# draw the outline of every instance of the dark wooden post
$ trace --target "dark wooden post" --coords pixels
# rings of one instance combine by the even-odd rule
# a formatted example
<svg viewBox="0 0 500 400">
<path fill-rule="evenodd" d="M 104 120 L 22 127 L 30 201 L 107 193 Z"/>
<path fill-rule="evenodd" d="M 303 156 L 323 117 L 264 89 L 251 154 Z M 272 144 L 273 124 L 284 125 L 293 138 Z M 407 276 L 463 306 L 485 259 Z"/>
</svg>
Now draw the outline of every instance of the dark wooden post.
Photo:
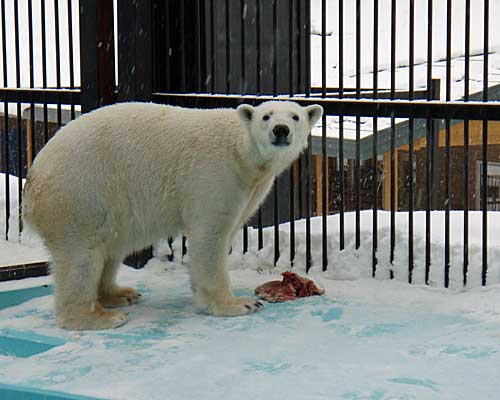
<svg viewBox="0 0 500 400">
<path fill-rule="evenodd" d="M 129 101 L 150 101 L 152 97 L 153 84 L 152 33 L 152 14 L 153 0 L 134 0 L 132 1 L 118 1 L 118 101 L 122 102 Z M 143 250 L 132 254 L 124 260 L 125 264 L 135 268 L 142 268 L 154 254 L 151 246 Z"/>
<path fill-rule="evenodd" d="M 118 101 L 150 101 L 152 96 L 153 81 L 152 36 L 152 12 L 153 0 L 135 0 L 131 1 L 118 1 Z"/>
<path fill-rule="evenodd" d="M 115 98 L 114 28 L 113 13 L 113 0 L 80 0 L 80 48 L 81 82 L 81 102 L 82 112 L 88 112 L 101 106 L 113 103 Z"/>
</svg>

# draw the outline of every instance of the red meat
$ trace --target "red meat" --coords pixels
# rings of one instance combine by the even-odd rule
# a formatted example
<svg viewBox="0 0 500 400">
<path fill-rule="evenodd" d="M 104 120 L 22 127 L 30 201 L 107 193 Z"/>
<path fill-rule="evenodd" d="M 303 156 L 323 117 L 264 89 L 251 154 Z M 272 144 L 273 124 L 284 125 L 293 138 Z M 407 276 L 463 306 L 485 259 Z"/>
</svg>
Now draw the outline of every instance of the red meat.
<svg viewBox="0 0 500 400">
<path fill-rule="evenodd" d="M 293 300 L 297 297 L 305 297 L 315 295 L 320 295 L 324 293 L 324 289 L 317 287 L 315 283 L 311 280 L 300 276 L 292 272 L 282 272 L 283 280 L 281 281 L 271 281 L 258 286 L 255 291 L 255 294 L 261 298 L 269 302 L 281 302 Z"/>
<path fill-rule="evenodd" d="M 282 284 L 291 284 L 295 290 L 296 296 L 299 297 L 305 297 L 315 295 L 320 295 L 324 294 L 324 289 L 317 287 L 315 283 L 311 280 L 300 276 L 295 273 L 291 272 L 282 272 L 283 280 Z"/>
<path fill-rule="evenodd" d="M 255 294 L 259 297 L 269 302 L 282 302 L 290 300 L 295 300 L 296 296 L 294 287 L 290 283 L 284 284 L 280 281 L 273 281 L 262 284 L 255 289 Z"/>
</svg>

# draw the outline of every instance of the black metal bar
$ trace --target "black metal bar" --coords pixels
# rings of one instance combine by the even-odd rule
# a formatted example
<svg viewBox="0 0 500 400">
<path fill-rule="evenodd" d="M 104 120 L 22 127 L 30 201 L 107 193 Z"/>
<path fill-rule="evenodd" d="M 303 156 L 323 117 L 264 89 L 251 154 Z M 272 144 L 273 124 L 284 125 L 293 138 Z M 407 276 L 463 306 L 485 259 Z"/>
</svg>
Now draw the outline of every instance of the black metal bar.
<svg viewBox="0 0 500 400">
<path fill-rule="evenodd" d="M 256 65 L 256 80 L 257 94 L 260 94 L 262 91 L 262 84 L 261 79 L 262 69 L 261 52 L 262 48 L 261 41 L 261 0 L 256 0 L 256 46 L 257 50 Z M 259 208 L 257 217 L 258 223 L 258 250 L 261 250 L 263 247 L 263 208 L 262 204 Z"/>
<path fill-rule="evenodd" d="M 396 233 L 395 226 L 396 222 L 395 218 L 396 212 L 396 166 L 395 159 L 396 155 L 395 144 L 395 116 L 391 116 L 390 145 L 390 169 L 391 173 L 390 178 L 390 261 L 391 266 L 394 261 L 394 257 L 396 237 Z M 393 271 L 391 268 L 390 273 L 390 278 L 393 279 Z"/>
<path fill-rule="evenodd" d="M 55 40 L 56 72 L 56 88 L 59 89 L 61 88 L 61 65 L 60 58 L 61 60 L 60 53 L 60 39 L 59 28 L 60 30 L 59 21 L 59 0 L 54 0 L 54 31 L 55 37 L 54 35 Z M 62 111 L 61 102 L 58 98 L 57 107 L 57 123 L 59 127 L 62 125 Z"/>
<path fill-rule="evenodd" d="M 449 286 L 450 262 L 450 200 L 450 165 L 451 161 L 450 156 L 451 126 L 450 120 L 446 118 L 445 136 L 446 134 L 445 145 L 445 263 L 444 284 L 447 289 Z M 446 62 L 446 101 L 451 101 L 451 51 L 452 29 L 452 0 L 447 0 L 447 39 Z M 439 142 L 439 137 L 437 139 Z"/>
<path fill-rule="evenodd" d="M 339 238 L 339 244 L 340 250 L 343 250 L 345 246 L 345 191 L 344 158 L 344 121 L 343 114 L 339 112 L 339 157 L 340 181 L 339 183 L 340 199 Z M 344 92 L 344 54 L 343 50 L 344 40 L 344 5 L 343 0 L 339 0 L 339 42 L 338 46 L 339 50 L 339 98 L 342 99 Z M 328 115 L 326 112 L 324 115 Z"/>
<path fill-rule="evenodd" d="M 185 1 L 180 1 L 178 6 L 179 16 L 178 14 L 179 22 L 179 37 L 180 43 L 179 47 L 180 57 L 180 88 L 183 93 L 187 92 L 187 69 L 186 62 L 187 54 L 186 44 L 187 46 L 186 33 L 186 20 L 185 5 Z"/>
<path fill-rule="evenodd" d="M 273 96 L 276 96 L 278 91 L 277 85 L 278 81 L 277 73 L 278 73 L 277 67 L 278 51 L 278 32 L 277 28 L 278 24 L 277 18 L 278 18 L 277 6 L 278 0 L 272 0 L 272 7 L 273 12 L 272 25 L 272 74 Z"/>
<path fill-rule="evenodd" d="M 263 247 L 263 211 L 261 206 L 258 211 L 258 250 L 261 250 Z"/>
<path fill-rule="evenodd" d="M 305 198 L 306 208 L 306 272 L 308 273 L 312 266 L 311 243 L 311 227 L 310 223 L 311 209 L 311 181 L 310 177 L 311 151 L 311 136 L 309 133 L 308 142 L 308 147 L 306 150 L 305 164 L 306 186 L 306 194 Z"/>
<path fill-rule="evenodd" d="M 240 53 L 241 61 L 241 91 L 242 95 L 247 93 L 246 72 L 246 18 L 247 6 L 245 0 L 240 0 L 241 21 L 240 19 L 241 28 Z"/>
<path fill-rule="evenodd" d="M 273 38 L 272 54 L 273 92 L 273 96 L 277 96 L 277 68 L 278 36 L 277 25 L 278 23 L 277 0 L 273 0 L 272 32 Z M 274 265 L 276 265 L 280 256 L 280 243 L 279 224 L 280 220 L 279 207 L 279 178 L 276 176 L 274 184 L 274 258 Z"/>
<path fill-rule="evenodd" d="M 310 57 L 311 51 L 310 41 L 311 37 L 311 20 L 310 13 L 311 9 L 310 0 L 304 0 L 305 4 L 305 24 L 304 28 L 305 32 L 304 31 L 305 39 L 305 54 L 306 58 L 305 63 L 305 76 L 304 78 L 306 87 L 305 88 L 305 93 L 306 97 L 310 96 L 311 90 L 311 83 L 310 85 L 311 77 L 311 61 Z"/>
<path fill-rule="evenodd" d="M 414 209 L 414 166 L 414 119 L 410 117 L 409 122 L 409 175 L 409 183 L 410 187 L 409 196 L 408 233 L 409 240 L 408 241 L 408 280 L 411 285 L 413 279 L 414 259 L 414 217 L 413 213 Z M 412 101 L 414 97 L 414 86 L 415 42 L 415 4 L 414 0 L 410 0 L 409 46 L 409 100 Z"/>
<path fill-rule="evenodd" d="M 396 35 L 397 17 L 396 0 L 392 0 L 391 3 L 391 64 L 390 73 L 391 79 L 390 77 L 391 82 L 390 86 L 391 96 L 391 100 L 395 100 L 396 76 L 395 72 L 396 68 Z"/>
<path fill-rule="evenodd" d="M 482 286 L 485 286 L 487 282 L 488 264 L 488 180 L 488 120 L 483 118 L 482 130 L 483 134 L 482 153 L 482 187 L 481 196 L 483 205 L 482 214 Z M 489 92 L 488 93 L 489 77 L 489 15 L 490 9 L 489 4 L 489 0 L 484 0 L 484 29 L 483 72 L 483 102 L 488 102 Z"/>
<path fill-rule="evenodd" d="M 16 123 L 17 158 L 18 190 L 18 226 L 19 239 L 22 231 L 21 207 L 22 201 L 22 190 L 23 186 L 22 182 L 23 176 L 23 157 L 22 134 L 21 104 L 18 97 L 16 104 Z M 20 62 L 20 51 L 19 28 L 19 18 L 18 1 L 14 1 L 14 16 L 15 50 L 16 81 L 16 88 L 21 87 Z M 4 116 L 4 118 L 8 118 L 8 115 Z"/>
<path fill-rule="evenodd" d="M 9 128 L 9 122 L 8 103 L 4 98 L 4 108 L 3 141 L 3 155 L 5 159 L 5 230 L 4 234 L 7 241 L 9 238 L 10 202 L 10 165 L 9 161 L 10 157 L 10 153 L 8 136 Z M 3 70 L 3 86 L 8 87 L 8 68 L 6 44 L 7 41 L 6 36 L 6 21 L 5 0 L 1 0 L 0 6 L 1 8 L 2 34 L 2 48 Z"/>
<path fill-rule="evenodd" d="M 299 0 L 296 3 L 296 24 L 297 30 L 296 28 L 297 58 L 297 91 L 300 93 L 305 93 L 302 87 L 303 80 L 302 79 L 302 31 L 299 27 L 302 26 L 301 11 L 301 1 Z M 299 182 L 300 184 L 300 179 Z"/>
<path fill-rule="evenodd" d="M 34 63 L 33 40 L 33 19 L 32 0 L 28 0 L 28 30 L 29 64 L 29 72 L 30 88 L 34 88 Z M 34 159 L 36 150 L 35 121 L 35 105 L 32 98 L 30 104 L 30 119 L 31 133 L 30 137 L 31 141 L 31 158 L 26 161 L 32 163 Z"/>
<path fill-rule="evenodd" d="M 231 45 L 230 34 L 230 0 L 225 0 L 225 46 L 226 78 L 226 93 L 231 93 L 231 79 L 232 81 L 231 72 L 231 48 L 230 43 Z"/>
<path fill-rule="evenodd" d="M 245 0 L 240 0 L 241 20 L 240 19 L 241 26 L 241 38 L 240 45 L 241 67 L 242 93 L 245 94 L 247 93 L 246 68 L 246 18 L 247 6 Z M 243 228 L 243 253 L 246 253 L 248 250 L 248 226 L 245 224 Z"/>
<path fill-rule="evenodd" d="M 211 77 L 210 81 L 211 85 L 211 93 L 215 93 L 215 81 L 216 77 L 215 72 L 216 59 L 215 40 L 215 0 L 210 0 L 210 52 L 211 50 L 210 65 L 211 65 L 210 70 Z"/>
<path fill-rule="evenodd" d="M 187 253 L 187 246 L 186 244 L 187 240 L 186 236 L 182 235 L 182 258 L 184 258 L 184 257 Z"/>
<path fill-rule="evenodd" d="M 432 60 L 433 48 L 433 37 L 432 39 L 433 31 L 433 0 L 428 0 L 428 16 L 427 25 L 428 23 L 427 38 L 427 87 L 428 93 L 427 100 L 430 101 L 432 100 L 432 66 L 433 58 Z"/>
<path fill-rule="evenodd" d="M 427 157 L 426 158 L 426 181 L 427 185 L 426 202 L 426 239 L 425 244 L 426 248 L 425 267 L 425 283 L 429 284 L 429 279 L 431 260 L 431 223 L 432 191 L 432 139 L 432 122 L 431 118 L 427 118 L 426 129 L 427 133 L 426 142 Z M 433 42 L 432 38 L 433 26 L 433 0 L 428 0 L 428 18 L 427 22 L 428 26 L 428 33 L 427 38 L 428 42 L 427 51 L 427 79 L 428 101 L 432 100 L 432 56 Z"/>
<path fill-rule="evenodd" d="M 294 48 L 295 44 L 294 37 L 294 21 L 295 21 L 294 17 L 295 13 L 294 0 L 289 0 L 289 22 L 288 41 L 289 45 L 288 52 L 289 76 L 289 96 L 292 97 L 294 93 Z M 300 64 L 296 64 L 298 65 L 297 69 L 300 70 Z"/>
<path fill-rule="evenodd" d="M 33 41 L 33 19 L 32 4 L 32 0 L 28 0 L 28 30 L 29 64 L 29 70 L 30 88 L 34 88 L 34 76 Z"/>
<path fill-rule="evenodd" d="M 469 176 L 469 120 L 465 118 L 464 123 L 464 185 L 463 183 L 464 190 L 463 194 L 464 202 L 464 217 L 463 240 L 463 285 L 467 285 L 467 279 L 469 260 Z M 471 0 L 466 0 L 465 7 L 465 60 L 464 83 L 464 100 L 466 103 L 469 99 L 470 67 L 470 35 L 471 27 L 470 12 Z"/>
<path fill-rule="evenodd" d="M 295 163 L 293 163 L 289 170 L 290 180 L 289 191 L 290 189 L 289 196 L 289 202 L 290 200 L 289 208 L 290 230 L 290 263 L 293 268 L 295 256 L 295 173 L 294 175 L 295 169 Z"/>
<path fill-rule="evenodd" d="M 257 54 L 256 67 L 257 65 L 256 72 L 256 78 L 257 94 L 262 94 L 262 65 L 261 54 L 262 50 L 261 39 L 261 25 L 262 21 L 261 10 L 261 0 L 256 0 L 256 40 Z"/>
<path fill-rule="evenodd" d="M 196 0 L 196 21 L 197 21 L 195 29 L 196 45 L 196 69 L 198 84 L 197 86 L 198 92 L 205 92 L 206 90 L 205 76 L 204 76 L 206 69 L 202 67 L 203 62 L 205 61 L 204 57 L 206 56 L 204 50 L 205 45 L 204 42 L 206 30 L 205 22 L 204 13 L 205 2 L 201 0 Z M 244 22 L 242 25 L 242 43 L 244 43 Z M 242 54 L 243 59 L 245 54 Z"/>
<path fill-rule="evenodd" d="M 437 101 L 418 102 L 405 100 L 376 100 L 336 99 L 316 97 L 260 96 L 222 95 L 200 94 L 158 93 L 153 93 L 153 100 L 160 103 L 173 104 L 181 103 L 188 107 L 201 100 L 207 108 L 234 107 L 244 103 L 257 105 L 266 101 L 278 101 L 282 100 L 293 101 L 302 106 L 318 104 L 323 107 L 325 115 L 338 116 L 346 115 L 351 116 L 389 118 L 394 115 L 395 118 L 436 119 L 459 119 L 500 121 L 500 104 L 493 102 L 485 103 L 480 101 L 467 103 L 460 101 L 443 102 Z"/>
<path fill-rule="evenodd" d="M 396 237 L 395 217 L 396 209 L 396 192 L 397 188 L 396 175 L 396 165 L 395 160 L 396 156 L 395 141 L 395 117 L 393 113 L 391 117 L 391 124 L 390 139 L 391 143 L 390 158 L 390 169 L 391 173 L 390 180 L 390 264 L 392 265 L 394 261 L 394 256 Z M 391 0 L 391 66 L 391 74 L 391 100 L 394 100 L 395 96 L 395 86 L 396 50 L 396 0 Z M 390 273 L 390 278 L 393 279 L 393 271 L 391 268 Z"/>
<path fill-rule="evenodd" d="M 71 89 L 75 88 L 74 87 L 74 55 L 73 32 L 73 19 L 72 4 L 72 0 L 68 0 L 67 7 L 68 31 L 68 41 L 69 63 L 69 84 Z M 75 119 L 75 106 L 71 103 L 71 119 Z"/>
<path fill-rule="evenodd" d="M 322 116 L 322 171 L 321 169 L 322 176 L 322 270 L 326 272 L 328 265 L 327 229 L 328 207 L 328 177 L 327 172 L 328 164 L 326 139 L 327 129 L 327 120 L 326 116 Z M 321 6 L 322 8 L 322 90 L 323 88 L 322 95 L 326 97 L 326 87 L 327 83 L 326 68 L 326 16 L 327 12 L 326 5 L 326 0 L 322 0 Z"/>
<path fill-rule="evenodd" d="M 425 262 L 425 283 L 429 284 L 429 278 L 431 259 L 431 213 L 432 191 L 432 170 L 431 165 L 432 153 L 432 149 L 431 126 L 432 122 L 430 118 L 428 118 L 426 124 L 426 212 L 426 219 Z"/>
<path fill-rule="evenodd" d="M 372 223 L 372 277 L 376 277 L 377 263 L 378 233 L 378 173 L 377 158 L 378 154 L 377 150 L 378 140 L 378 121 L 377 117 L 373 117 L 373 133 L 372 156 L 372 196 L 373 200 Z M 373 50 L 373 96 L 375 100 L 378 95 L 378 53 L 379 31 L 379 4 L 378 0 L 374 0 L 373 23 L 374 28 L 373 33 L 373 39 L 374 43 Z"/>
<path fill-rule="evenodd" d="M 280 257 L 280 246 L 279 223 L 279 178 L 277 177 L 274 182 L 274 208 L 273 212 L 274 220 L 274 265 L 276 265 Z"/>
<path fill-rule="evenodd" d="M 41 0 L 41 24 L 42 46 L 42 88 L 47 89 L 47 65 L 46 42 L 46 31 L 45 4 L 45 0 Z M 46 98 L 42 101 L 43 105 L 43 122 L 44 140 L 44 144 L 48 142 L 48 111 L 47 100 Z"/>
<path fill-rule="evenodd" d="M 356 137 L 355 174 L 355 180 L 354 184 L 355 188 L 355 203 L 356 201 L 355 212 L 355 248 L 359 250 L 360 244 L 361 231 L 360 224 L 361 193 L 361 184 L 360 171 L 361 167 L 360 158 L 360 138 L 361 122 L 360 117 L 356 117 Z M 361 94 L 360 90 L 361 86 L 361 0 L 356 0 L 356 99 L 359 99 Z"/>
<path fill-rule="evenodd" d="M 289 170 L 289 209 L 290 231 L 290 263 L 293 268 L 295 256 L 295 167 L 296 163 L 294 161 Z M 293 79 L 294 73 L 294 54 L 293 50 L 294 46 L 294 39 L 293 41 L 294 33 L 294 0 L 289 0 L 289 8 L 290 12 L 289 19 L 289 30 L 288 34 L 289 42 L 289 52 L 288 56 L 289 70 L 289 94 L 292 98 L 294 91 L 294 83 Z M 298 70 L 300 70 L 300 63 L 298 63 Z"/>
</svg>

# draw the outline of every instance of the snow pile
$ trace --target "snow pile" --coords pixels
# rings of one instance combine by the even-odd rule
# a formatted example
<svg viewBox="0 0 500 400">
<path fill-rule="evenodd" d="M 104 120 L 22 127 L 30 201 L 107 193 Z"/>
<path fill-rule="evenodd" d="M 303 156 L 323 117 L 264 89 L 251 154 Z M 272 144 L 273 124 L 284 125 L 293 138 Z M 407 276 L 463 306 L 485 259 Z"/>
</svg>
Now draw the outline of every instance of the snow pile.
<svg viewBox="0 0 500 400">
<path fill-rule="evenodd" d="M 355 213 L 345 213 L 345 249 L 340 251 L 340 215 L 329 216 L 327 223 L 327 239 L 328 271 L 322 275 L 327 279 L 344 280 L 372 279 L 372 210 L 361 211 L 361 245 L 359 249 L 355 249 Z M 239 233 L 234 242 L 229 259 L 229 267 L 234 270 L 248 270 L 281 272 L 291 269 L 299 273 L 305 273 L 306 247 L 305 220 L 295 221 L 295 257 L 292 264 L 290 260 L 290 223 L 282 224 L 279 231 L 280 241 L 280 259 L 274 267 L 274 227 L 263 230 L 264 247 L 258 251 L 258 230 L 249 228 L 249 251 L 243 255 L 243 235 Z M 396 212 L 396 243 L 393 265 L 390 261 L 390 212 L 378 211 L 378 243 L 376 280 L 390 279 L 391 270 L 396 280 L 408 283 L 408 212 Z M 431 214 L 431 262 L 429 283 L 431 287 L 444 287 L 445 255 L 445 212 L 434 210 Z M 450 218 L 450 289 L 459 290 L 463 288 L 463 211 L 451 211 Z M 469 259 L 467 288 L 481 286 L 482 256 L 482 212 L 469 212 Z M 500 236 L 500 213 L 488 212 L 488 284 L 500 284 L 500 248 L 497 241 Z M 425 239 L 426 235 L 425 222 L 425 212 L 414 212 L 414 261 L 413 284 L 425 284 Z M 322 269 L 322 217 L 311 218 L 311 235 L 312 273 L 319 273 Z M 171 251 L 166 242 L 161 242 L 156 250 L 157 257 L 165 259 Z M 181 253 L 180 240 L 173 243 L 175 257 L 179 258 Z M 189 254 L 184 260 L 189 263 Z"/>
</svg>

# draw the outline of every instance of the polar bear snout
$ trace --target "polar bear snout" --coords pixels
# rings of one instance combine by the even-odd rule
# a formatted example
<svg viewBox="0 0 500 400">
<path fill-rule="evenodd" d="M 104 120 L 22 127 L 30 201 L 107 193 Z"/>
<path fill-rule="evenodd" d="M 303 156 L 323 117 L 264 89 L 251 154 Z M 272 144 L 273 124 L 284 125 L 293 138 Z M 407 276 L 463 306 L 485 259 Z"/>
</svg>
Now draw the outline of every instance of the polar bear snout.
<svg viewBox="0 0 500 400">
<path fill-rule="evenodd" d="M 272 131 L 274 136 L 274 139 L 272 143 L 275 146 L 288 146 L 290 143 L 288 139 L 288 138 L 290 131 L 289 126 L 280 124 L 275 126 L 274 127 Z"/>
</svg>

